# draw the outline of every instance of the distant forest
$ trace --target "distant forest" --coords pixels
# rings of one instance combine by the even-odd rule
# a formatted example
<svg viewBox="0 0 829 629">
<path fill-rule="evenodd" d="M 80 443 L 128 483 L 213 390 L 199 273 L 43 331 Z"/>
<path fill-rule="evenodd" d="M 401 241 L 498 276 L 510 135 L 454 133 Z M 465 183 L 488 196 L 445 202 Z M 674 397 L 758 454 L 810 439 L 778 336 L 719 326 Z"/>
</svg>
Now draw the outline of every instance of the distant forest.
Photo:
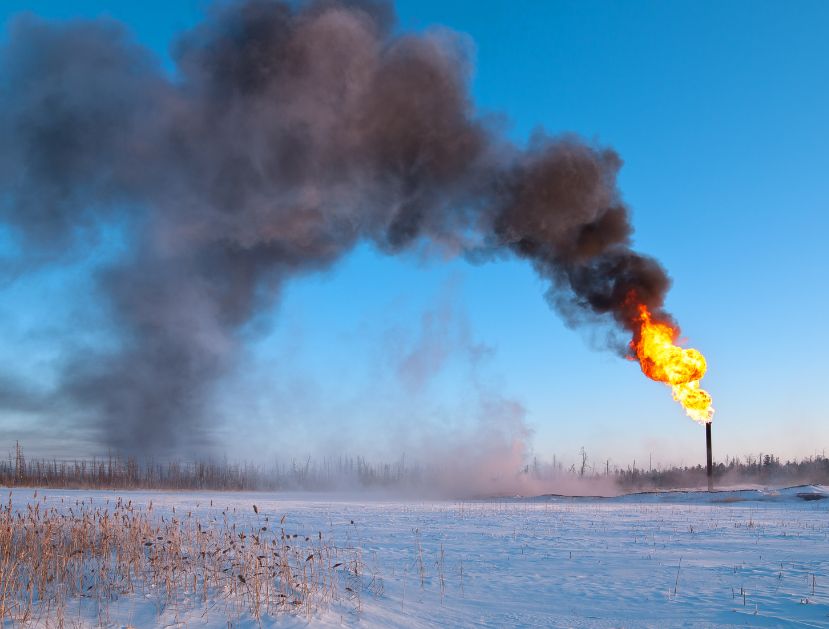
<svg viewBox="0 0 829 629">
<path fill-rule="evenodd" d="M 274 491 L 287 490 L 315 491 L 370 488 L 409 488 L 428 487 L 441 471 L 401 459 L 392 463 L 371 462 L 361 457 L 310 458 L 267 464 L 235 463 L 224 460 L 184 461 L 156 461 L 117 457 L 65 460 L 36 458 L 28 459 L 19 443 L 0 464 L 0 486 L 102 489 L 203 490 L 235 491 L 254 490 Z M 591 465 L 586 451 L 581 449 L 579 463 L 567 467 L 554 458 L 550 463 L 536 459 L 515 471 L 515 486 L 533 487 L 541 494 L 547 481 L 553 489 L 558 481 L 570 488 L 578 488 L 572 481 L 599 482 L 606 488 L 609 481 L 621 491 L 633 491 L 704 487 L 706 483 L 705 466 L 642 468 L 633 464 L 625 467 L 611 466 L 609 461 Z M 771 453 L 757 456 L 729 457 L 713 466 L 716 486 L 752 485 L 777 486 L 807 484 L 829 484 L 829 458 L 822 454 L 785 462 Z"/>
<path fill-rule="evenodd" d="M 788 486 L 804 484 L 829 484 L 829 459 L 821 454 L 797 460 L 789 460 L 783 461 L 771 453 L 757 456 L 750 455 L 740 458 L 727 457 L 725 462 L 714 463 L 713 474 L 715 486 L 728 486 L 742 484 L 748 484 L 768 486 Z M 686 487 L 702 486 L 706 484 L 706 470 L 704 466 L 699 465 L 691 467 L 673 467 L 654 470 L 642 469 L 634 467 L 615 471 L 616 482 L 625 490 L 653 489 L 668 489 Z"/>
</svg>

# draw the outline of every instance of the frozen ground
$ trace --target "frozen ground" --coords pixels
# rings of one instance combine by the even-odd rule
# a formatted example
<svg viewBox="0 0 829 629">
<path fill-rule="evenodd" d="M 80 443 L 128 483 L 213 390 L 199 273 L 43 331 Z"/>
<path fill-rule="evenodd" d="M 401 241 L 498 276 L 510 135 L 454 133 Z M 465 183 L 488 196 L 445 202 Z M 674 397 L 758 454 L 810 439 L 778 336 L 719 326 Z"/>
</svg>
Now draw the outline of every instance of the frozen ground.
<svg viewBox="0 0 829 629">
<path fill-rule="evenodd" d="M 339 600 L 312 616 L 264 618 L 262 626 L 335 626 L 357 624 L 364 627 L 728 627 L 829 626 L 829 500 L 805 500 L 796 494 L 825 492 L 822 487 L 803 487 L 773 492 L 751 491 L 641 494 L 607 499 L 550 497 L 467 502 L 408 502 L 312 495 L 223 493 L 159 493 L 45 490 L 47 505 L 86 499 L 103 506 L 117 496 L 142 504 L 152 500 L 155 514 L 168 517 L 172 510 L 208 512 L 228 509 L 239 526 L 257 527 L 263 516 L 284 520 L 286 530 L 329 537 L 338 546 L 358 549 L 364 566 L 359 582 L 344 574 Z M 249 627 L 258 624 L 241 611 L 217 605 L 159 609 L 150 591 L 111 603 L 106 622 L 115 627 L 138 626 Z M 66 622 L 96 625 L 100 617 L 90 601 Z M 14 504 L 20 507 L 32 500 L 33 489 L 12 491 Z"/>
</svg>

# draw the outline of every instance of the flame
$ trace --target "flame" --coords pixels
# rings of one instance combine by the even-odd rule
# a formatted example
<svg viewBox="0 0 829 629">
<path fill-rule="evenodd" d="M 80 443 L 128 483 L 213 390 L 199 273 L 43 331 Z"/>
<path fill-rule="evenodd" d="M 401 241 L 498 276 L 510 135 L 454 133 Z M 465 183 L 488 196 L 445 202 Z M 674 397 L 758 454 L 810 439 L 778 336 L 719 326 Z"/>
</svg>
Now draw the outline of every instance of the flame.
<svg viewBox="0 0 829 629">
<path fill-rule="evenodd" d="M 696 421 L 704 424 L 712 421 L 714 410 L 710 394 L 700 388 L 700 381 L 706 372 L 707 366 L 705 358 L 698 350 L 682 348 L 676 345 L 678 330 L 667 322 L 652 321 L 652 316 L 646 305 L 640 304 L 638 308 L 639 315 L 637 321 L 639 328 L 630 344 L 631 348 L 639 362 L 644 374 L 652 379 L 669 385 L 672 389 L 674 399 L 684 408 L 687 415 Z"/>
</svg>

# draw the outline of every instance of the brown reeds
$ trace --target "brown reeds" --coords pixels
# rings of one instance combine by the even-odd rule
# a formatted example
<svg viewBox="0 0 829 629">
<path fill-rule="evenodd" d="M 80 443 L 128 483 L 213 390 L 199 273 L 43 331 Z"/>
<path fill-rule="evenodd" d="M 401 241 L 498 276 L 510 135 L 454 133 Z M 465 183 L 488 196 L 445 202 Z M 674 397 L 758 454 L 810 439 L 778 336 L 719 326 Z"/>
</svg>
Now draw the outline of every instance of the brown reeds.
<svg viewBox="0 0 829 629">
<path fill-rule="evenodd" d="M 110 612 L 120 599 L 154 602 L 158 614 L 173 610 L 178 614 L 219 608 L 229 619 L 248 615 L 255 619 L 286 613 L 309 615 L 339 599 L 340 580 L 348 580 L 348 570 L 360 562 L 353 549 L 337 547 L 319 532 L 307 535 L 289 531 L 285 519 L 273 521 L 261 512 L 243 524 L 226 512 L 154 514 L 151 503 L 146 509 L 120 499 L 97 504 L 90 501 L 50 504 L 35 495 L 34 499 L 21 509 L 16 509 L 11 498 L 0 510 L 0 626 L 65 626 L 67 614 L 87 602 L 85 617 L 92 613 L 95 624 L 107 624 Z"/>
</svg>

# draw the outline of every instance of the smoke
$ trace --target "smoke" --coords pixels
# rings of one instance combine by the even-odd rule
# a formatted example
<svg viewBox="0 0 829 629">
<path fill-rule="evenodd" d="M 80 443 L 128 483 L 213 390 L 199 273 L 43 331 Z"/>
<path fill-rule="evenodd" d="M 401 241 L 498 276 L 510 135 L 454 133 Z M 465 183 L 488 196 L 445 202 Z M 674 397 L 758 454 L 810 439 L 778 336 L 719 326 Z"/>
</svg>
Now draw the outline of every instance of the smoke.
<svg viewBox="0 0 829 629">
<path fill-rule="evenodd" d="M 502 392 L 502 384 L 486 369 L 497 351 L 472 337 L 466 314 L 461 303 L 456 303 L 460 279 L 454 278 L 444 286 L 437 304 L 423 312 L 419 333 L 413 341 L 398 347 L 386 343 L 385 348 L 397 360 L 394 375 L 402 386 L 402 403 L 407 408 L 417 408 L 420 421 L 403 423 L 397 430 L 389 427 L 391 445 L 406 444 L 406 459 L 418 467 L 420 483 L 406 488 L 412 495 L 444 498 L 531 495 L 550 493 L 586 495 L 613 495 L 619 491 L 612 479 L 580 477 L 555 469 L 552 465 L 539 462 L 533 454 L 532 443 L 535 432 L 522 403 Z M 422 397 L 423 389 L 444 370 L 460 365 L 464 373 L 456 377 L 465 390 L 459 405 L 423 412 L 428 402 Z M 389 447 L 386 454 L 394 453 L 394 447 Z M 384 389 L 395 389 L 383 382 Z"/>
<path fill-rule="evenodd" d="M 369 316 L 370 326 L 360 323 L 349 333 L 307 327 L 315 345 L 331 343 L 332 338 L 340 338 L 341 355 L 353 354 L 352 358 L 334 365 L 306 367 L 301 361 L 304 333 L 288 307 L 280 320 L 280 344 L 270 346 L 266 356 L 247 358 L 237 381 L 222 380 L 223 399 L 231 400 L 228 419 L 221 427 L 222 450 L 232 458 L 270 467 L 278 461 L 278 470 L 270 476 L 272 481 L 288 470 L 299 470 L 303 479 L 285 480 L 285 487 L 350 492 L 370 491 L 389 496 L 428 498 L 534 495 L 545 493 L 610 494 L 616 492 L 613 477 L 580 476 L 563 465 L 540 460 L 533 451 L 534 426 L 525 407 L 508 393 L 494 358 L 498 349 L 483 344 L 472 332 L 462 297 L 463 277 L 451 272 L 426 306 L 411 309 L 395 307 L 386 309 L 387 327 L 378 326 L 375 317 Z M 274 374 L 273 364 L 290 364 L 290 369 Z M 332 383 L 331 374 L 341 374 L 338 381 Z"/>
<path fill-rule="evenodd" d="M 13 20 L 0 56 L 0 219 L 16 238 L 17 266 L 46 263 L 104 240 L 115 225 L 125 241 L 123 254 L 97 273 L 98 296 L 117 327 L 117 342 L 105 351 L 77 353 L 66 362 L 57 397 L 74 406 L 107 445 L 141 454 L 209 442 L 213 420 L 207 400 L 212 389 L 234 366 L 248 325 L 257 314 L 273 306 L 286 279 L 328 268 L 360 242 L 368 241 L 391 255 L 428 241 L 477 261 L 510 254 L 528 259 L 550 286 L 550 300 L 572 321 L 595 318 L 629 329 L 631 296 L 659 314 L 669 282 L 658 262 L 630 250 L 630 219 L 615 182 L 622 161 L 615 152 L 569 137 L 535 136 L 525 148 L 513 145 L 475 107 L 469 93 L 471 55 L 467 39 L 441 28 L 414 35 L 396 32 L 390 6 L 370 1 L 324 1 L 296 4 L 262 0 L 247 0 L 217 5 L 200 25 L 178 37 L 173 50 L 175 70 L 169 73 L 117 23 L 109 20 L 52 24 L 27 15 Z"/>
<path fill-rule="evenodd" d="M 473 338 L 466 313 L 458 298 L 462 280 L 454 275 L 442 288 L 435 304 L 421 313 L 419 330 L 413 338 L 402 338 L 396 343 L 384 342 L 384 349 L 395 368 L 392 373 L 400 389 L 400 398 L 405 408 L 415 408 L 421 419 L 416 422 L 404 422 L 397 430 L 389 429 L 391 444 L 406 443 L 408 458 L 422 466 L 425 486 L 417 489 L 441 496 L 521 494 L 518 488 L 527 484 L 521 472 L 531 455 L 530 445 L 534 431 L 527 421 L 525 408 L 519 402 L 501 394 L 499 384 L 486 376 L 486 366 L 496 350 Z M 445 371 L 460 368 L 453 381 L 462 383 L 464 394 L 452 393 L 452 399 L 460 398 L 460 404 L 428 410 L 427 390 Z M 383 382 L 384 390 L 395 390 L 395 383 Z"/>
<path fill-rule="evenodd" d="M 493 348 L 473 339 L 469 322 L 461 304 L 457 303 L 458 294 L 462 289 L 462 277 L 454 274 L 441 288 L 439 297 L 434 307 L 424 310 L 420 315 L 418 328 L 412 330 L 392 329 L 386 332 L 382 349 L 388 355 L 390 366 L 408 395 L 417 395 L 426 389 L 428 384 L 443 370 L 455 355 L 464 358 L 473 371 L 486 358 L 494 352 Z M 413 339 L 408 337 L 413 330 L 416 335 Z"/>
</svg>

